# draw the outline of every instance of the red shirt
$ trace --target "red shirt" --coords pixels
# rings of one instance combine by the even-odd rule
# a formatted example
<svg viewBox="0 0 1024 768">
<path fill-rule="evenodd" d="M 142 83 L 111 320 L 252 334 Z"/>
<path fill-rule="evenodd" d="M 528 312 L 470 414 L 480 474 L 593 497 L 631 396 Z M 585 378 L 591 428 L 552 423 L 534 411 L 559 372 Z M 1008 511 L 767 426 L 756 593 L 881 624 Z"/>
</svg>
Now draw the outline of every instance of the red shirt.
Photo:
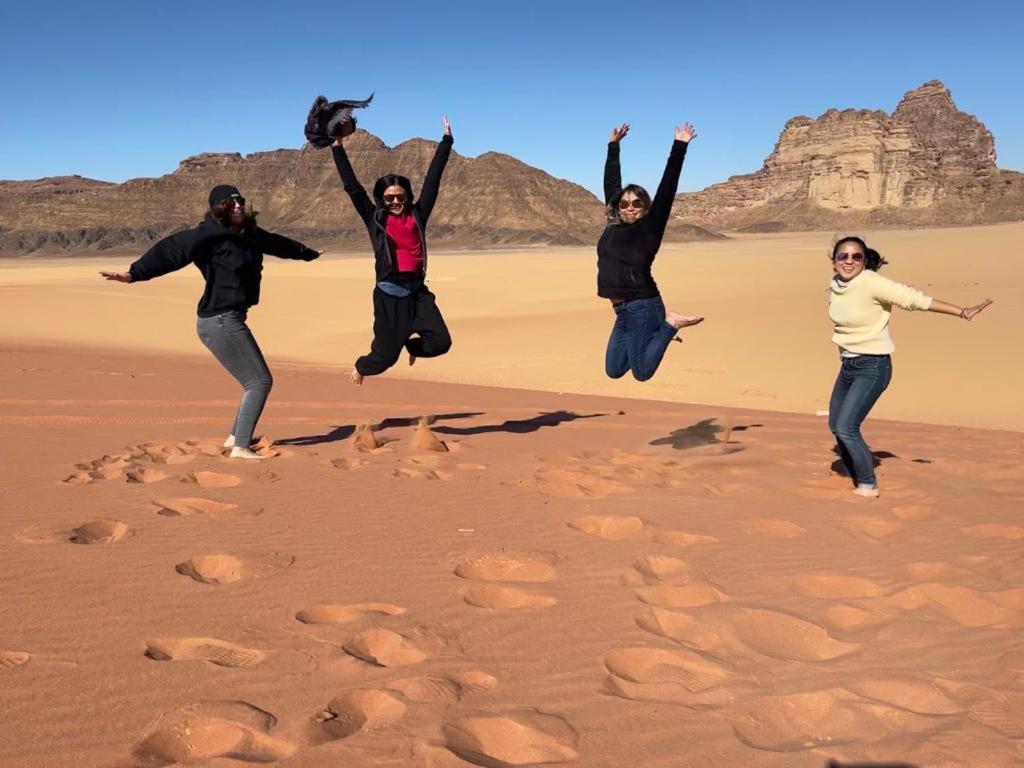
<svg viewBox="0 0 1024 768">
<path fill-rule="evenodd" d="M 414 217 L 410 213 L 402 216 L 388 215 L 386 225 L 386 232 L 390 249 L 395 259 L 398 272 L 420 272 L 424 263 L 421 237 Z"/>
</svg>

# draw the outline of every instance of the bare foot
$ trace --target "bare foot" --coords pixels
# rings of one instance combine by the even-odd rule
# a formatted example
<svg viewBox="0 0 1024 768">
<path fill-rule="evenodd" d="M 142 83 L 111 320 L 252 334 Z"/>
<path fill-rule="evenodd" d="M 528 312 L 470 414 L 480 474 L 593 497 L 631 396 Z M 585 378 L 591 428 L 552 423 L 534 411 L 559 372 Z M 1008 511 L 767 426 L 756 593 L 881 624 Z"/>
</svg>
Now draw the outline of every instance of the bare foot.
<svg viewBox="0 0 1024 768">
<path fill-rule="evenodd" d="M 231 449 L 229 458 L 237 458 L 251 460 L 265 460 L 267 457 L 258 454 L 247 448 L 236 446 Z"/>
<path fill-rule="evenodd" d="M 357 386 L 361 386 L 363 382 L 364 376 L 354 369 L 353 370 L 350 375 L 350 378 L 353 385 Z"/>
<path fill-rule="evenodd" d="M 670 310 L 666 313 L 665 322 L 678 330 L 685 327 L 696 325 L 704 321 L 704 317 L 700 316 L 688 316 Z"/>
<path fill-rule="evenodd" d="M 852 490 L 854 494 L 864 497 L 873 498 L 879 497 L 880 494 L 878 489 L 874 487 L 865 487 L 859 486 Z"/>
</svg>

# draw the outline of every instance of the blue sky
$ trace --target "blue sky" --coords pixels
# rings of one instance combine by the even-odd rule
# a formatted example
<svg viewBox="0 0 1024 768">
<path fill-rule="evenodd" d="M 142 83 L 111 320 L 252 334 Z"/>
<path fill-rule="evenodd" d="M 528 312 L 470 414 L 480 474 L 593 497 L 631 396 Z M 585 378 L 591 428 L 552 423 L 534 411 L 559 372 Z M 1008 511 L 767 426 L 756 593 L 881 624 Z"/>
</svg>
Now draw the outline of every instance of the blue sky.
<svg viewBox="0 0 1024 768">
<path fill-rule="evenodd" d="M 452 119 L 457 151 L 472 156 L 495 149 L 598 192 L 607 132 L 624 119 L 634 126 L 622 149 L 625 179 L 655 187 L 677 123 L 692 121 L 700 134 L 687 158 L 681 189 L 690 191 L 760 167 L 787 119 L 798 114 L 817 116 L 830 106 L 893 110 L 905 91 L 936 77 L 946 83 L 959 107 L 976 115 L 995 133 L 999 166 L 1024 170 L 1024 101 L 1019 96 L 1024 65 L 1024 2 L 868 1 L 854 3 L 802 2 L 588 2 L 477 0 L 362 2 L 157 2 L 99 0 L 89 3 L 0 0 L 1 60 L 4 105 L 0 113 L 0 178 L 21 179 L 73 173 L 113 181 L 172 172 L 183 157 L 205 151 L 252 151 L 301 146 L 305 111 L 318 92 L 337 98 L 378 94 L 360 124 L 392 145 L 414 136 L 439 137 L 444 112 Z"/>
</svg>

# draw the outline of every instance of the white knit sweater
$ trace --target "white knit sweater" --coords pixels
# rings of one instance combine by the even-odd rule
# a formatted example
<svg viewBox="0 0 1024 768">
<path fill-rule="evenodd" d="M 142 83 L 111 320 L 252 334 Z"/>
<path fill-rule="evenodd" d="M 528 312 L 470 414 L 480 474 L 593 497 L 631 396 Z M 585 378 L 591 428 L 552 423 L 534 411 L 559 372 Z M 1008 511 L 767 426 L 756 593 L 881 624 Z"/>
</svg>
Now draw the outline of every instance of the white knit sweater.
<svg viewBox="0 0 1024 768">
<path fill-rule="evenodd" d="M 846 282 L 834 277 L 830 284 L 829 301 L 829 317 L 835 326 L 832 341 L 844 351 L 856 354 L 889 354 L 895 349 L 888 328 L 892 307 L 897 306 L 909 310 L 928 310 L 933 299 L 915 288 L 892 281 L 873 271 L 866 269 L 857 276 Z"/>
</svg>

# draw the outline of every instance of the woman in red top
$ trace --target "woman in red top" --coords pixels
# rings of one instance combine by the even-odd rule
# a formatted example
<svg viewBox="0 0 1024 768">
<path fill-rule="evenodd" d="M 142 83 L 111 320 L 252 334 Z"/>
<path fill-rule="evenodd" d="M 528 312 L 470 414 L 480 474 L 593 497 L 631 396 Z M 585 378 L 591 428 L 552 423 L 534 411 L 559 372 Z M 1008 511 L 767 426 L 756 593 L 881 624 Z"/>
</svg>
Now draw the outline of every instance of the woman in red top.
<svg viewBox="0 0 1024 768">
<path fill-rule="evenodd" d="M 409 178 L 393 174 L 378 179 L 374 186 L 372 202 L 357 178 L 342 144 L 342 135 L 338 133 L 332 146 L 333 156 L 344 188 L 367 228 L 375 254 L 376 284 L 373 293 L 374 315 L 373 339 L 369 353 L 357 359 L 352 376 L 353 384 L 361 385 L 364 377 L 381 374 L 396 363 L 403 349 L 408 350 L 410 366 L 420 357 L 435 357 L 445 354 L 451 347 L 451 337 L 432 292 L 424 284 L 427 266 L 426 225 L 437 198 L 441 178 L 451 152 L 453 140 L 449 120 L 445 117 L 443 121 L 445 130 L 426 175 L 420 198 L 416 201 Z"/>
</svg>

